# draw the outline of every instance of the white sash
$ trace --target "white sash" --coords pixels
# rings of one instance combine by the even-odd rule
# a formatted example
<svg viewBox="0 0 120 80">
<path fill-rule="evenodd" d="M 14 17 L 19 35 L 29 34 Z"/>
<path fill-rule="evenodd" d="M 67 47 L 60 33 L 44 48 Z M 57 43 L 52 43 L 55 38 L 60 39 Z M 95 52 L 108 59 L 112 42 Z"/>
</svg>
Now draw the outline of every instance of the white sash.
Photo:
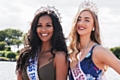
<svg viewBox="0 0 120 80">
<path fill-rule="evenodd" d="M 78 62 L 77 66 L 73 69 L 71 69 L 71 70 L 74 80 L 87 80 L 85 73 L 82 71 L 80 64 L 80 62 Z"/>
<path fill-rule="evenodd" d="M 31 62 L 32 60 L 31 59 L 29 60 L 30 64 L 31 65 L 27 66 L 27 72 L 29 79 L 30 80 L 39 80 L 37 70 L 37 65 L 38 61 L 37 60 L 37 56 L 33 62 Z"/>
</svg>

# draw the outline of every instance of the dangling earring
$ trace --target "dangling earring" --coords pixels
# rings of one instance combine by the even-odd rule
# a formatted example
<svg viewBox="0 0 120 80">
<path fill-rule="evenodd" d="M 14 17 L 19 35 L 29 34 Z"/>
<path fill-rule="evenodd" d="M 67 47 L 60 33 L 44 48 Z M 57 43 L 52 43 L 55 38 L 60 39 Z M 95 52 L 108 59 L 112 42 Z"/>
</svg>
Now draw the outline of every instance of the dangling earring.
<svg viewBox="0 0 120 80">
<path fill-rule="evenodd" d="M 96 29 L 93 27 L 92 31 L 94 31 Z"/>
</svg>

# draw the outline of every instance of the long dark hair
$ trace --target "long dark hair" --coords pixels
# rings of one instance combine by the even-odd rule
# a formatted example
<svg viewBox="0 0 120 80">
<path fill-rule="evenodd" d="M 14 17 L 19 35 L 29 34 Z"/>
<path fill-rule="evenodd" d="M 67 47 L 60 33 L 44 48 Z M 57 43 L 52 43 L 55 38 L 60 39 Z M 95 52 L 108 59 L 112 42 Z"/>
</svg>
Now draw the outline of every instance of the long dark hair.
<svg viewBox="0 0 120 80">
<path fill-rule="evenodd" d="M 31 24 L 31 27 L 29 31 L 28 32 L 27 38 L 25 43 L 25 47 L 20 51 L 20 55 L 17 61 L 17 63 L 16 70 L 20 70 L 18 69 L 22 70 L 23 68 L 24 67 L 30 64 L 29 60 L 30 58 L 34 59 L 36 54 L 36 51 L 39 50 L 37 49 L 41 47 L 42 42 L 38 36 L 37 32 L 36 32 L 38 21 L 41 16 L 47 15 L 51 17 L 54 30 L 52 38 L 51 37 L 51 41 L 52 47 L 51 52 L 53 56 L 54 59 L 55 54 L 53 50 L 60 51 L 64 51 L 66 55 L 66 60 L 68 55 L 66 54 L 68 53 L 67 48 L 66 41 L 65 43 L 66 38 L 64 36 L 61 24 L 60 23 L 59 18 L 57 16 L 54 12 L 55 11 L 51 11 L 51 13 L 46 12 L 48 11 L 45 12 L 41 12 L 36 15 L 33 20 Z"/>
</svg>

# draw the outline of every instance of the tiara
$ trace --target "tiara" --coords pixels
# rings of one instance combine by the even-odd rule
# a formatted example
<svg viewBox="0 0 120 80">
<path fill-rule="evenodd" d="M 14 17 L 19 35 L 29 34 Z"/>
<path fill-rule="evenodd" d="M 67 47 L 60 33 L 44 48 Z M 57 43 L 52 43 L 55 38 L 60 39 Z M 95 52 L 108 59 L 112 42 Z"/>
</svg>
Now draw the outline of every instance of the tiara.
<svg viewBox="0 0 120 80">
<path fill-rule="evenodd" d="M 85 1 L 81 3 L 79 7 L 78 11 L 81 11 L 87 9 L 93 12 L 97 15 L 98 13 L 98 9 L 96 5 L 94 4 L 96 3 L 91 2 L 88 0 L 89 1 L 83 0 Z"/>
<path fill-rule="evenodd" d="M 54 14 L 59 20 L 61 23 L 61 18 L 60 14 L 57 9 L 53 6 L 51 6 L 47 5 L 46 7 L 44 6 L 40 7 L 35 13 L 36 16 L 37 14 L 43 12 L 47 12 L 48 14 L 53 13 L 54 13 Z"/>
</svg>

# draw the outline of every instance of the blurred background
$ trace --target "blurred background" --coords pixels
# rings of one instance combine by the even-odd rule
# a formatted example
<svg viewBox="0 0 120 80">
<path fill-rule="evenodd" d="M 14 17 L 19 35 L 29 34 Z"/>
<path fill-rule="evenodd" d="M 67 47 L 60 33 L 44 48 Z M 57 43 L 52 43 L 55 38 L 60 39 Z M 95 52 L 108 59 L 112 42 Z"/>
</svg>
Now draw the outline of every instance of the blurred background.
<svg viewBox="0 0 120 80">
<path fill-rule="evenodd" d="M 30 23 L 31 23 L 34 16 L 34 14 L 38 8 L 39 9 L 42 6 L 48 6 L 46 5 L 55 6 L 61 14 L 62 20 L 61 25 L 62 23 L 64 34 L 67 37 L 71 28 L 72 24 L 72 22 L 78 10 L 78 8 L 80 4 L 83 0 L 0 0 L 0 66 L 0 76 L 4 76 L 2 77 L 0 77 L 0 80 L 16 80 L 15 70 L 16 60 L 18 58 L 19 54 L 19 50 L 24 47 L 24 42 L 25 36 L 30 28 Z M 89 0 L 92 1 L 97 5 L 98 9 L 98 14 L 100 29 L 102 42 L 103 46 L 104 46 L 112 51 L 115 56 L 120 59 L 120 24 L 120 4 L 119 6 L 120 1 L 118 0 L 112 0 L 108 1 L 102 0 Z M 119 75 L 113 70 L 110 67 L 106 73 L 106 74 L 109 79 L 107 80 L 116 80 L 120 79 Z M 113 75 L 117 75 L 118 76 L 117 78 Z"/>
</svg>

